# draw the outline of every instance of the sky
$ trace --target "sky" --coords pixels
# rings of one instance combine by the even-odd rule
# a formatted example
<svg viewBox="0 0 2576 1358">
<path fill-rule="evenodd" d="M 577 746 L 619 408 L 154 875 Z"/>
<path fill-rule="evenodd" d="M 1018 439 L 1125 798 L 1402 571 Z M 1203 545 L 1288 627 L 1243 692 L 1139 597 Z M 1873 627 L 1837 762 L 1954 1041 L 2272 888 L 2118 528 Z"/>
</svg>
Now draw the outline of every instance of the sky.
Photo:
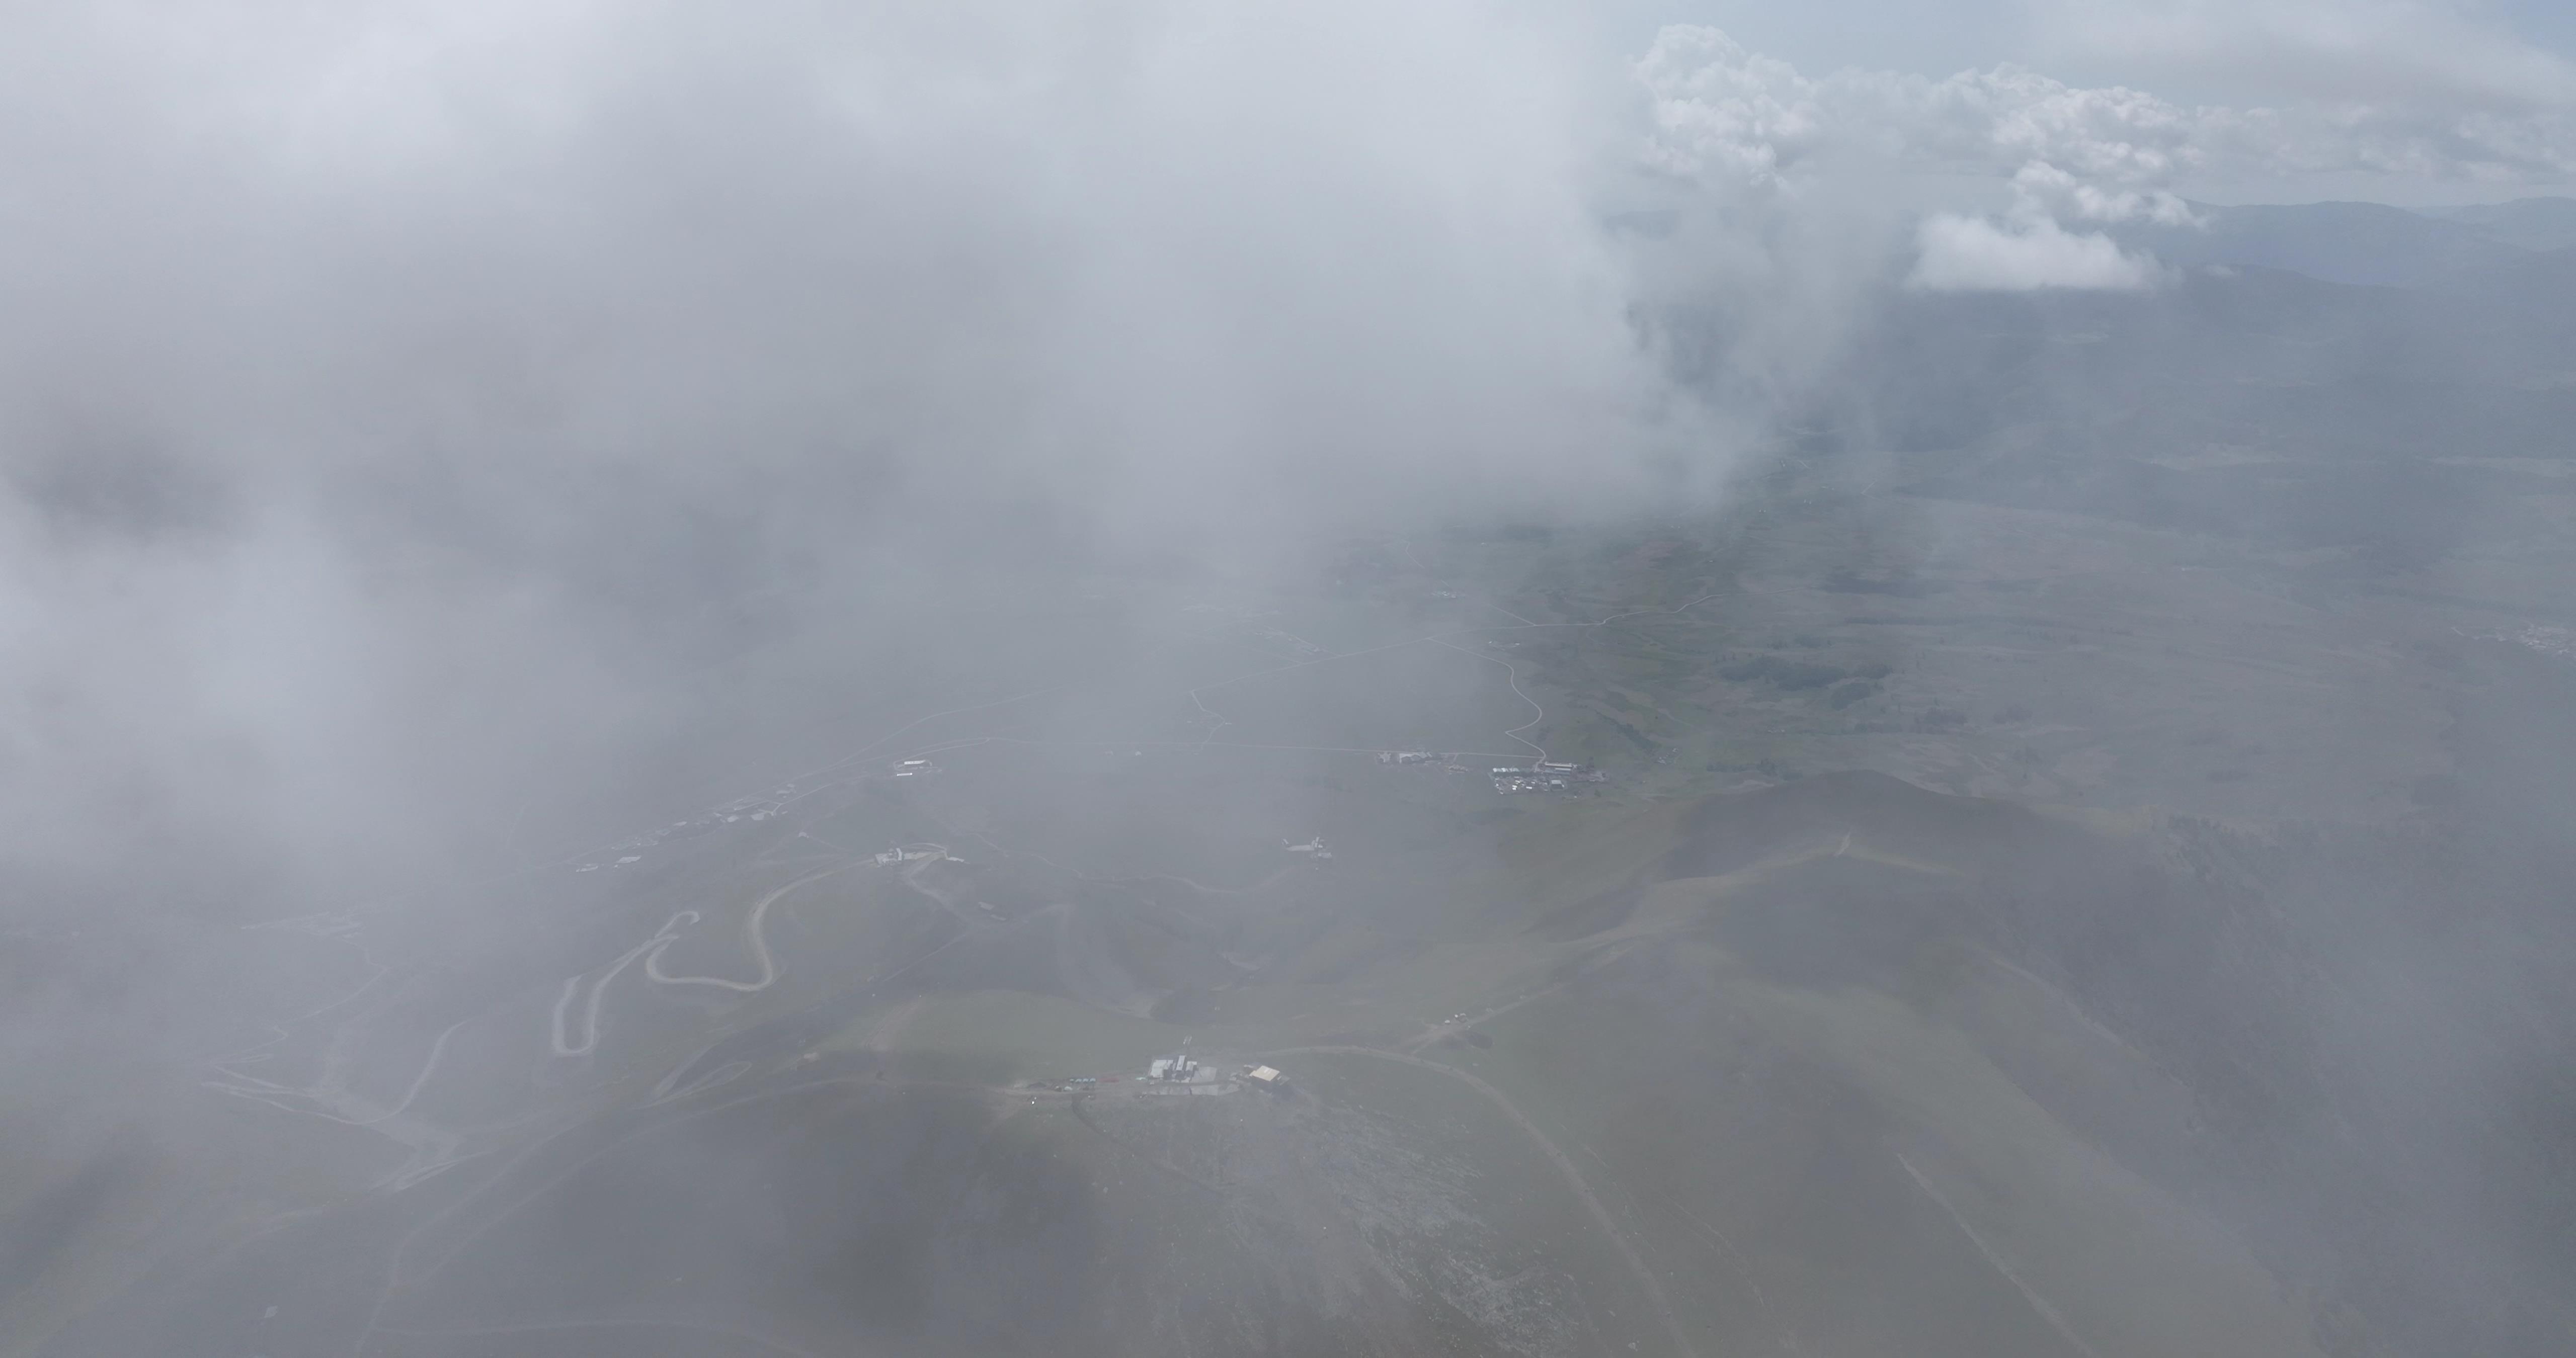
<svg viewBox="0 0 2576 1358">
<path fill-rule="evenodd" d="M 736 599 L 786 597 L 785 634 L 823 637 L 821 598 L 904 606 L 887 581 L 925 561 L 1191 556 L 1286 570 L 1332 531 L 1428 511 L 1601 513 L 1717 502 L 1885 289 L 2155 288 L 2171 271 L 2102 234 L 2122 222 L 2188 222 L 2191 199 L 2469 201 L 2562 189 L 2576 163 L 2576 82 L 2552 11 L 2369 0 L 1942 6 L 1559 5 L 1517 0 L 1243 6 L 1136 0 L 1071 9 L 1016 0 L 877 3 L 123 2 L 9 7 L 0 65 L 0 619 L 0 789 L 37 858 L 128 861 L 116 824 L 169 825 L 173 845 L 284 843 L 286 860 L 451 855 L 453 808 L 541 763 L 574 787 L 632 741 L 689 722 L 691 683 Z"/>
<path fill-rule="evenodd" d="M 2010 66 L 2084 89 L 2127 88 L 2179 105 L 2278 110 L 2295 121 L 2327 118 L 2427 137 L 2481 124 L 2554 124 L 2555 159 L 2505 172 L 2475 170 L 2466 159 L 2427 154 L 2396 163 L 2335 166 L 2328 157 L 2239 158 L 2198 168 L 2177 177 L 2179 191 L 2215 202 L 2292 202 L 2336 198 L 2416 204 L 2498 201 L 2535 192 L 2567 192 L 2566 117 L 2576 90 L 2576 24 L 2563 7 L 2544 3 L 2449 4 L 2394 0 L 2256 0 L 2239 4 L 2199 0 L 2009 0 L 1932 6 L 1859 4 L 1783 6 L 1730 3 L 1645 3 L 1611 7 L 1604 29 L 1623 36 L 1673 23 L 1715 26 L 1752 53 L 1786 62 L 1815 78 L 1853 70 L 1937 78 Z"/>
</svg>

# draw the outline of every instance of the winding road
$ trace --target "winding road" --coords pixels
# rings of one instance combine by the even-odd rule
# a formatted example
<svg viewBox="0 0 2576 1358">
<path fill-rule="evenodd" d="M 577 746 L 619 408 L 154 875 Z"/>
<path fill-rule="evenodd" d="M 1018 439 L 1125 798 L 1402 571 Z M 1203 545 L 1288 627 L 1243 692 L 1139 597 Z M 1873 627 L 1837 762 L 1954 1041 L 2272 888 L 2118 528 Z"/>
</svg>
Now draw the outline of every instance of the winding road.
<svg viewBox="0 0 2576 1358">
<path fill-rule="evenodd" d="M 207 1061 L 214 1087 L 235 1096 L 357 1127 L 367 1127 L 415 1146 L 416 1165 L 402 1172 L 401 1183 L 454 1165 L 454 1137 L 419 1124 L 410 1111 L 436 1076 L 459 1022 L 438 1033 L 409 1087 L 390 1105 L 353 1096 L 328 1058 L 323 1077 L 310 1089 L 288 1088 L 239 1069 L 269 1059 L 291 1034 L 352 1004 L 393 973 L 360 942 L 359 916 L 366 911 L 387 909 L 410 893 L 397 893 L 349 913 L 253 927 L 300 927 L 317 938 L 355 949 L 369 973 L 338 998 L 275 1026 L 268 1042 Z M 648 979 L 657 985 L 709 987 L 747 996 L 774 986 L 781 970 L 765 936 L 766 914 L 798 889 L 857 865 L 839 861 L 772 890 L 752 905 L 742 922 L 756 968 L 748 979 L 672 973 L 664 968 L 664 952 L 705 917 L 697 909 L 675 912 L 656 933 L 598 969 L 567 977 L 551 1012 L 550 1048 L 557 1057 L 587 1056 L 601 1045 L 604 994 L 622 972 L 641 960 Z M 1537 622 L 1493 604 L 1512 626 L 1454 628 L 1248 671 L 1182 690 L 1212 725 L 1194 741 L 1098 741 L 1104 746 L 1376 752 L 1342 747 L 1215 741 L 1231 723 L 1202 697 L 1245 681 L 1385 653 L 1428 642 L 1504 666 L 1510 690 L 1533 710 L 1534 717 L 1506 734 L 1543 761 L 1548 750 L 1527 735 L 1546 721 L 1545 706 L 1518 685 L 1515 664 L 1452 641 L 1500 632 L 1561 628 L 1596 629 L 1631 617 L 1682 614 L 1713 596 L 1704 594 L 1677 607 L 1627 610 L 1587 622 Z M 1680 1354 L 1696 1357 L 1657 1277 L 1570 1160 L 1498 1090 L 1465 1070 L 1401 1053 L 1371 1048 L 1317 1047 L 1292 1050 L 1352 1054 L 1419 1066 L 1465 1082 L 1497 1107 L 1541 1149 L 1633 1271 Z M 844 770 L 916 732 L 915 740 L 936 736 L 923 728 L 947 718 L 1004 709 L 1070 686 L 1058 684 L 917 716 L 793 781 L 795 801 L 820 790 L 813 780 Z M 676 1090 L 656 1089 L 656 1095 L 673 1101 L 729 1083 L 743 1073 L 728 1063 Z M 990 744 L 1075 744 L 1001 735 L 988 732 L 930 741 L 934 749 Z M 595 855 L 596 850 L 485 877 L 473 885 L 500 882 Z M 342 1023 L 329 1051 L 337 1057 L 369 1015 Z M 953 937 L 894 972 L 907 972 L 960 940 Z M 1259 888 L 1214 888 L 1191 882 L 1192 888 L 1219 893 Z"/>
<path fill-rule="evenodd" d="M 783 898 L 800 888 L 847 869 L 850 864 L 838 864 L 804 876 L 776 889 L 758 901 L 745 918 L 746 936 L 761 968 L 758 981 L 745 982 L 707 976 L 673 976 L 662 972 L 660 960 L 663 949 L 658 947 L 646 955 L 646 973 L 651 980 L 665 985 L 707 985 L 743 993 L 756 993 L 769 987 L 777 979 L 778 971 L 765 937 L 765 918 L 770 908 Z"/>
<path fill-rule="evenodd" d="M 1518 687 L 1516 667 L 1498 657 L 1481 654 L 1438 637 L 1425 638 L 1437 644 L 1481 660 L 1501 665 L 1506 672 L 1507 684 L 1513 693 L 1533 708 L 1534 716 L 1530 721 L 1505 732 L 1507 737 L 1527 747 L 1534 752 L 1537 761 L 1545 762 L 1548 753 L 1545 748 L 1525 738 L 1521 733 L 1539 725 L 1545 718 L 1545 707 Z"/>
<path fill-rule="evenodd" d="M 585 1056 L 596 1048 L 600 1034 L 599 1013 L 606 988 L 623 970 L 637 959 L 667 946 L 678 938 L 674 931 L 683 921 L 694 923 L 701 917 L 695 910 L 684 910 L 673 915 L 653 937 L 620 956 L 591 987 L 582 1022 L 583 1039 L 577 1044 L 570 1041 L 565 1030 L 566 1015 L 577 996 L 586 973 L 567 978 L 564 990 L 553 1011 L 552 1050 L 557 1057 Z"/>
<path fill-rule="evenodd" d="M 695 909 L 676 912 L 655 935 L 621 955 L 592 986 L 582 1014 L 581 1041 L 574 1043 L 566 1030 L 566 1018 L 580 992 L 584 975 L 569 977 L 553 1011 L 551 1046 L 558 1057 L 583 1056 L 596 1049 L 600 1032 L 599 1016 L 605 990 L 623 970 L 641 957 L 649 980 L 663 985 L 705 985 L 748 994 L 766 990 L 778 979 L 778 968 L 765 937 L 765 917 L 772 906 L 796 890 L 855 865 L 844 862 L 803 876 L 767 894 L 752 907 L 745 919 L 746 936 L 760 967 L 759 980 L 740 981 L 710 976 L 673 976 L 661 970 L 661 953 L 680 939 L 678 928 L 704 918 Z"/>
</svg>

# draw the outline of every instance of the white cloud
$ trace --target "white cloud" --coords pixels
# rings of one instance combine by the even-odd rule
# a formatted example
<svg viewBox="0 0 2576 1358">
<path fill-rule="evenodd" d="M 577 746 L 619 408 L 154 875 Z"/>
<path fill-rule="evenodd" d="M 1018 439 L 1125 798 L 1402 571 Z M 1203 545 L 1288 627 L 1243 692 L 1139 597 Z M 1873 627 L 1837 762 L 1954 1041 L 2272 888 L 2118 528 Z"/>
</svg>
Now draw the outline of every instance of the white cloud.
<svg viewBox="0 0 2576 1358">
<path fill-rule="evenodd" d="M 2546 54 L 2533 53 L 2525 71 L 2481 98 L 2437 98 L 2453 87 L 2441 81 L 2389 79 L 2385 98 L 2309 99 L 2249 106 L 2185 105 L 2124 86 L 2081 87 L 2011 65 L 1941 77 L 1849 69 L 1814 78 L 1781 61 L 1756 55 L 1716 29 L 1680 25 L 1663 31 L 1636 69 L 1652 99 L 1656 132 L 1649 158 L 1670 172 L 1778 180 L 1848 156 L 2001 176 L 2021 176 L 2090 219 L 2171 213 L 2158 192 L 2203 171 L 2249 175 L 2347 171 L 2477 179 L 2550 178 L 2576 173 L 2576 80 L 2562 99 Z"/>
<path fill-rule="evenodd" d="M 126 859 L 138 820 L 209 827 L 186 842 L 277 846 L 317 882 L 425 871 L 488 834 L 480 787 L 573 783 L 647 745 L 690 761 L 705 662 L 755 608 L 774 656 L 876 645 L 826 597 L 883 617 L 965 591 L 939 564 L 1190 555 L 1251 575 L 1302 559 L 1334 526 L 1427 505 L 1620 505 L 1669 490 L 1675 446 L 1714 466 L 1635 323 L 1624 265 L 1589 198 L 1598 87 L 1545 27 L 1498 23 L 1483 0 L 1238 6 L 954 0 L 932 5 L 450 0 L 37 7 L 0 42 L 0 219 L 0 638 L 0 809 L 52 858 Z"/>
<path fill-rule="evenodd" d="M 1919 287 L 2143 287 L 2162 276 L 2151 259 L 2123 255 L 2109 240 L 2068 227 L 2139 220 L 2183 226 L 2196 220 L 2180 194 L 2193 181 L 2277 182 L 2305 174 L 2374 174 L 2405 178 L 2541 183 L 2576 175 L 2576 92 L 2560 99 L 2552 59 L 2536 53 L 2475 98 L 2447 79 L 2388 77 L 2385 101 L 2300 99 L 2275 105 L 2184 104 L 2126 86 L 2078 86 L 2011 64 L 1940 77 L 1850 68 L 1815 77 L 1748 49 L 1713 27 L 1677 26 L 1664 30 L 1635 68 L 1651 99 L 1654 129 L 1645 157 L 1657 169 L 1692 181 L 1796 194 L 1829 180 L 1897 171 L 1933 171 L 1999 180 L 2009 186 L 2013 207 L 2000 219 L 1940 218 L 1924 225 Z M 2453 31 L 2425 17 L 2411 29 L 2387 17 L 2412 8 L 2391 2 L 2370 10 L 2383 18 L 2373 51 L 2411 33 L 2426 41 Z M 2329 51 L 2324 26 L 2311 25 L 2308 51 Z M 2301 8 L 2276 1 L 2263 8 L 2278 17 Z"/>
<path fill-rule="evenodd" d="M 1637 69 L 1654 102 L 1658 134 L 1651 154 L 1659 165 L 1676 172 L 1776 179 L 1845 155 L 2006 174 L 2036 161 L 2093 182 L 2155 184 L 2196 166 L 2204 153 L 2195 112 L 2126 88 L 2082 89 L 2012 66 L 1942 78 L 1848 69 L 1813 79 L 1784 62 L 1750 53 L 1721 31 L 1701 26 L 1664 29 Z"/>
<path fill-rule="evenodd" d="M 1907 282 L 1910 287 L 1928 291 L 2028 291 L 2041 289 L 2140 290 L 2161 282 L 2166 273 L 2153 259 L 2127 253 L 2100 233 L 2070 233 L 2049 219 L 2013 224 L 1958 214 L 1935 214 L 1922 223 L 1917 236 L 1921 255 Z"/>
<path fill-rule="evenodd" d="M 2434 104 L 2462 110 L 2527 111 L 2576 107 L 2576 66 L 2501 29 L 2460 4 L 2405 0 L 2040 0 L 2033 6 L 2042 47 L 2072 61 L 2103 61 L 2267 100 L 2290 98 L 2373 105 Z"/>
<path fill-rule="evenodd" d="M 2016 197 L 2059 218 L 2092 222 L 2114 222 L 2144 220 L 2171 226 L 2199 224 L 2200 219 L 2183 199 L 2168 190 L 2120 188 L 2090 183 L 2046 162 L 2034 161 L 2024 165 L 2012 178 Z"/>
</svg>

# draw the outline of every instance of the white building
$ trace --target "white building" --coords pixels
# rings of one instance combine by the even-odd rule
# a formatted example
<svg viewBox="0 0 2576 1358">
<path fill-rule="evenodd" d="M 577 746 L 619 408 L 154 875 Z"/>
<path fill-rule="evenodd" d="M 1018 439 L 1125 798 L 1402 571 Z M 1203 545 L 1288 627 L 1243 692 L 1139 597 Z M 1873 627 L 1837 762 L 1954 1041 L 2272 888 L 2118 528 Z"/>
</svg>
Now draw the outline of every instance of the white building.
<svg viewBox="0 0 2576 1358">
<path fill-rule="evenodd" d="M 1146 1075 L 1147 1081 L 1186 1082 L 1194 1079 L 1199 1069 L 1199 1063 L 1182 1053 L 1171 1056 L 1155 1058 L 1149 1064 Z"/>
</svg>

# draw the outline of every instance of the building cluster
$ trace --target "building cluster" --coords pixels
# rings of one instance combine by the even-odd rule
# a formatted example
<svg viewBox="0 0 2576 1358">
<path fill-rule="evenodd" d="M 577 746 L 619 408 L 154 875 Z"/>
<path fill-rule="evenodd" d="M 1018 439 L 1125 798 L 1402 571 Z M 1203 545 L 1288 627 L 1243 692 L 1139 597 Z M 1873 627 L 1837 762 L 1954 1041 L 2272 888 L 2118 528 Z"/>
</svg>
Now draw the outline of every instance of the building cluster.
<svg viewBox="0 0 2576 1358">
<path fill-rule="evenodd" d="M 942 772 L 942 768 L 926 758 L 895 760 L 888 769 L 892 777 L 899 778 L 910 778 L 935 774 Z"/>
<path fill-rule="evenodd" d="M 1136 1082 L 1135 1093 L 1147 1095 L 1225 1095 L 1237 1089 L 1239 1084 L 1184 1052 L 1149 1060 L 1144 1075 Z"/>
<path fill-rule="evenodd" d="M 695 837 L 734 823 L 763 822 L 784 815 L 786 806 L 800 794 L 793 783 L 766 792 L 738 798 L 697 815 L 614 844 L 604 852 L 575 865 L 573 872 L 587 872 L 630 865 L 640 861 L 646 851 L 673 841 Z"/>
<path fill-rule="evenodd" d="M 1515 766 L 1493 767 L 1491 775 L 1496 792 L 1505 794 L 1570 790 L 1576 783 L 1598 783 L 1606 781 L 1606 776 L 1591 766 L 1570 762 L 1542 761 L 1526 769 Z"/>
<path fill-rule="evenodd" d="M 1311 658 L 1323 656 L 1326 652 L 1324 648 L 1305 639 L 1276 628 L 1263 627 L 1255 629 L 1254 635 L 1264 640 L 1287 644 L 1299 658 Z"/>
<path fill-rule="evenodd" d="M 1142 1075 L 1133 1078 L 1133 1092 L 1145 1094 L 1223 1094 L 1247 1087 L 1277 1092 L 1287 1089 L 1289 1077 L 1273 1066 L 1247 1062 L 1229 1076 L 1183 1051 L 1150 1059 Z M 1104 1076 L 1076 1076 L 1029 1082 L 1028 1088 L 1042 1088 L 1075 1094 L 1098 1093 L 1101 1085 L 1121 1085 L 1123 1076 L 1115 1074 Z"/>
<path fill-rule="evenodd" d="M 2521 645 L 2541 654 L 2564 660 L 2576 660 L 2576 634 L 2563 627 L 2534 624 L 2525 626 L 2517 631 L 2491 630 L 2474 633 L 2458 633 L 2474 640 L 2502 641 Z"/>
<path fill-rule="evenodd" d="M 1319 835 L 1304 843 L 1291 843 L 1283 839 L 1283 847 L 1287 852 L 1308 856 L 1312 862 L 1330 861 L 1334 855 Z"/>
<path fill-rule="evenodd" d="M 1383 765 L 1407 765 L 1426 764 L 1447 757 L 1430 751 L 1409 750 L 1405 751 L 1379 751 L 1376 760 Z"/>
</svg>

